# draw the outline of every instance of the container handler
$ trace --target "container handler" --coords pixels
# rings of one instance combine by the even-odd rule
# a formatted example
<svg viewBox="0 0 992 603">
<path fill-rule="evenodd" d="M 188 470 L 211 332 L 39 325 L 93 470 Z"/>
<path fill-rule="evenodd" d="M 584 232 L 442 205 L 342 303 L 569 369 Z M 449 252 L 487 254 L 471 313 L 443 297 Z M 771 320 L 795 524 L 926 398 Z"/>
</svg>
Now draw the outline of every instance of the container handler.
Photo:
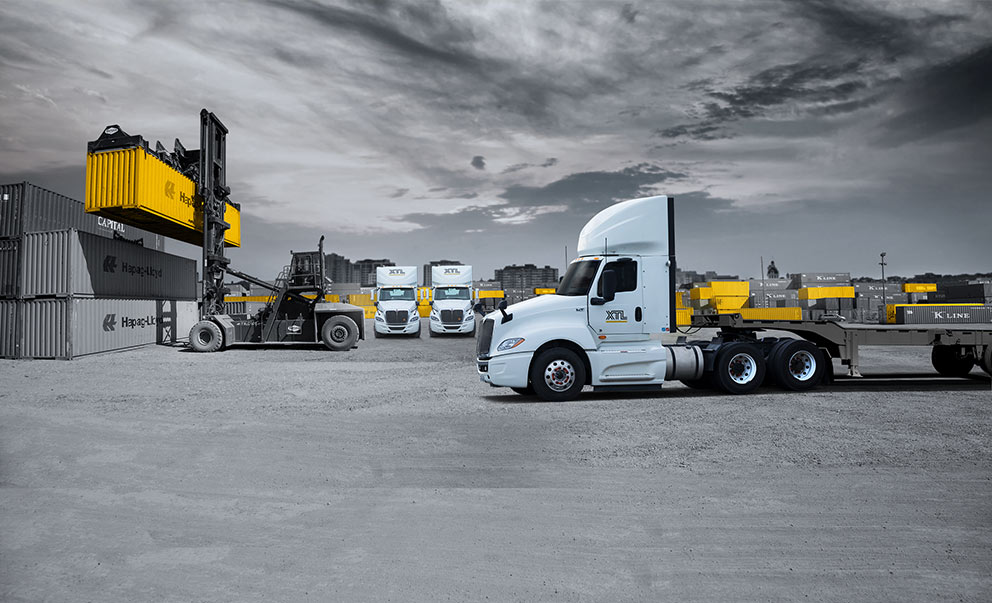
<svg viewBox="0 0 992 603">
<path fill-rule="evenodd" d="M 581 229 L 577 248 L 579 257 L 572 261 L 554 295 L 542 295 L 508 307 L 504 301 L 483 320 L 478 341 L 477 368 L 481 381 L 552 401 L 574 400 L 587 384 L 600 391 L 657 390 L 665 381 L 678 380 L 692 387 L 714 388 L 734 395 L 752 392 L 764 383 L 766 375 L 782 389 L 805 391 L 832 377 L 832 358 L 840 358 L 853 376 L 859 376 L 858 349 L 860 345 L 932 345 L 932 364 L 941 375 L 964 376 L 977 364 L 992 375 L 992 324 L 930 325 L 861 325 L 827 321 L 744 321 L 739 314 L 693 316 L 693 327 L 714 327 L 720 331 L 710 340 L 691 341 L 679 336 L 675 344 L 663 344 L 659 336 L 677 334 L 675 303 L 675 230 L 673 197 L 657 196 L 618 203 L 598 213 Z M 763 330 L 787 331 L 801 338 L 760 337 Z"/>
</svg>

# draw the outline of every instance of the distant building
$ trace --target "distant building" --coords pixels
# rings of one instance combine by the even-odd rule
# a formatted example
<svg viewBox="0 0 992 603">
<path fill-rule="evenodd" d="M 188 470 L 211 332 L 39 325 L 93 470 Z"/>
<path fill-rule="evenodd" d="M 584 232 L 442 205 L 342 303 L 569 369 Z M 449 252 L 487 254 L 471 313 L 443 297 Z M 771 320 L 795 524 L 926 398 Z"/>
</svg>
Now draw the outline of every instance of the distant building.
<svg viewBox="0 0 992 603">
<path fill-rule="evenodd" d="M 356 282 L 365 287 L 376 286 L 376 268 L 382 266 L 395 266 L 395 263 L 387 259 L 364 259 L 355 262 L 354 268 L 355 270 L 355 279 L 351 282 Z"/>
<path fill-rule="evenodd" d="M 423 265 L 422 279 L 424 288 L 432 286 L 432 272 L 431 268 L 435 266 L 443 266 L 462 265 L 462 262 L 454 260 L 436 260 Z"/>
<path fill-rule="evenodd" d="M 526 264 L 521 266 L 515 265 L 505 266 L 504 268 L 495 270 L 494 280 L 500 281 L 503 289 L 516 289 L 527 290 L 540 287 L 557 287 L 558 281 L 558 269 L 548 266 L 540 268 L 533 264 Z"/>
<path fill-rule="evenodd" d="M 691 270 L 686 270 L 676 269 L 676 286 L 680 288 L 689 288 L 695 283 L 699 283 L 724 280 L 731 281 L 736 281 L 741 279 L 738 275 L 723 275 L 719 274 L 714 271 L 708 271 L 701 273 Z"/>
<path fill-rule="evenodd" d="M 365 259 L 354 262 L 345 257 L 335 253 L 325 255 L 326 274 L 335 284 L 354 283 L 361 287 L 374 287 L 376 280 L 376 268 L 380 266 L 394 266 L 395 263 L 387 259 Z"/>
</svg>

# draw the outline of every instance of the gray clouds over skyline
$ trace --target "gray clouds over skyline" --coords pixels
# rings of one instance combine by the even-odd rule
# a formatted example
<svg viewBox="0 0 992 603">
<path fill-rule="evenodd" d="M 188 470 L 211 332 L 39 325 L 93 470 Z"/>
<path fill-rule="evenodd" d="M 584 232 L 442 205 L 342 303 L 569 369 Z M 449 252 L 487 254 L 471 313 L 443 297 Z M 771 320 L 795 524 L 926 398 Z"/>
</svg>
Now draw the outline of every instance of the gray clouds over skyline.
<svg viewBox="0 0 992 603">
<path fill-rule="evenodd" d="M 0 181 L 27 178 L 81 198 L 86 144 L 111 122 L 169 146 L 175 136 L 196 147 L 199 108 L 215 111 L 229 127 L 229 183 L 244 212 L 245 248 L 233 253 L 237 267 L 263 276 L 279 270 L 290 248 L 308 248 L 325 232 L 329 249 L 351 257 L 388 257 L 404 265 L 445 257 L 472 263 L 484 277 L 503 264 L 526 261 L 561 265 L 584 220 L 616 200 L 664 192 L 678 197 L 678 261 L 685 267 L 755 275 L 761 254 L 787 271 L 841 270 L 874 275 L 878 251 L 888 251 L 894 273 L 990 271 L 991 175 L 987 166 L 992 138 L 992 5 L 981 0 L 936 2 L 782 1 L 731 2 L 328 2 L 288 0 L 228 3 L 158 2 L 14 2 L 0 7 Z M 170 241 L 169 250 L 194 256 L 196 249 Z"/>
</svg>

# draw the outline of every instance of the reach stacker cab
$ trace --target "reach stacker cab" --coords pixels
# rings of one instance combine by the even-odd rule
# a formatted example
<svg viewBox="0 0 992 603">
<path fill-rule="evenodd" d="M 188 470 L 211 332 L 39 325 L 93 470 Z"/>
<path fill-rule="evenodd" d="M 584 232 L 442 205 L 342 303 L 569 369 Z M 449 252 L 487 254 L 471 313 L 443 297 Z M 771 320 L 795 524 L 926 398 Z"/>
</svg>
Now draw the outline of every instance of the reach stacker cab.
<svg viewBox="0 0 992 603">
<path fill-rule="evenodd" d="M 679 380 L 692 387 L 710 388 L 733 394 L 751 393 L 768 379 L 782 388 L 796 391 L 809 390 L 832 376 L 832 358 L 840 358 L 854 376 L 858 376 L 858 345 L 930 345 L 934 367 L 943 375 L 965 375 L 977 363 L 992 375 L 992 324 L 948 325 L 854 325 L 821 321 L 745 321 L 737 314 L 694 317 L 693 326 L 719 328 L 717 335 L 707 341 L 689 341 L 679 336 L 676 343 L 664 345 L 659 336 L 677 333 L 675 305 L 674 199 L 665 195 L 620 202 L 598 213 L 580 231 L 577 257 L 570 265 L 554 295 L 542 295 L 508 307 L 505 301 L 483 320 L 478 341 L 477 368 L 481 381 L 552 401 L 574 400 L 587 384 L 604 391 L 660 389 L 664 381 Z M 759 337 L 762 330 L 788 331 L 802 338 Z"/>
<path fill-rule="evenodd" d="M 329 350 L 340 351 L 352 349 L 359 339 L 364 339 L 364 309 L 353 305 L 326 301 L 325 259 L 322 236 L 317 251 L 292 252 L 292 261 L 279 276 L 274 285 L 229 268 L 226 271 L 251 283 L 271 290 L 273 295 L 268 303 L 255 314 L 216 314 L 206 316 L 190 330 L 190 345 L 197 352 L 215 352 L 227 346 L 246 344 L 280 344 L 323 343 Z"/>
</svg>

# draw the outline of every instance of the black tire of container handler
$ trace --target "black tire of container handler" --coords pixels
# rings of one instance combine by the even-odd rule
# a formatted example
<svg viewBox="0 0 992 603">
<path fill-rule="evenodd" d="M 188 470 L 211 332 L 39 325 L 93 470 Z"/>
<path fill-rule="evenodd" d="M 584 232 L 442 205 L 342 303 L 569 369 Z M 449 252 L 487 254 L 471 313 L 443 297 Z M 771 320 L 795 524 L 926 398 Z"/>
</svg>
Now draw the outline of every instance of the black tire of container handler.
<svg viewBox="0 0 992 603">
<path fill-rule="evenodd" d="M 723 346 L 717 355 L 712 376 L 713 384 L 719 389 L 727 393 L 735 395 L 751 393 L 763 384 L 766 368 L 765 359 L 760 349 L 753 345 L 741 342 L 735 342 Z"/>
<path fill-rule="evenodd" d="M 782 388 L 794 391 L 804 391 L 814 388 L 822 381 L 825 370 L 824 358 L 817 346 L 808 341 L 795 339 L 783 340 L 783 345 L 776 344 L 768 358 L 767 369 L 772 375 L 775 382 Z"/>
<path fill-rule="evenodd" d="M 546 350 L 536 357 L 530 368 L 530 381 L 536 395 L 544 401 L 568 401 L 575 400 L 581 392 L 586 380 L 586 370 L 582 359 L 573 351 L 567 348 L 557 347 Z M 547 383 L 546 378 L 558 384 L 559 389 L 554 389 Z"/>
<path fill-rule="evenodd" d="M 195 352 L 216 352 L 223 348 L 223 335 L 219 326 L 213 322 L 208 320 L 204 320 L 197 323 L 191 328 L 189 336 L 190 346 Z"/>
<path fill-rule="evenodd" d="M 986 346 L 980 360 L 980 365 L 983 371 L 985 371 L 988 375 L 992 376 L 992 345 L 988 345 L 990 346 Z"/>
<path fill-rule="evenodd" d="M 949 377 L 964 377 L 971 371 L 975 364 L 975 357 L 970 354 L 962 354 L 961 346 L 951 345 L 937 345 L 933 347 L 931 357 L 932 365 L 939 374 Z"/>
<path fill-rule="evenodd" d="M 523 388 L 517 387 L 511 387 L 510 389 L 516 393 L 523 396 L 531 396 L 535 395 L 534 389 L 531 385 L 527 385 L 529 386 Z"/>
<path fill-rule="evenodd" d="M 351 318 L 341 315 L 337 315 L 329 318 L 325 321 L 321 329 L 321 340 L 327 348 L 333 351 L 343 351 L 351 349 L 357 341 L 358 337 L 358 328 L 355 322 Z"/>
</svg>

